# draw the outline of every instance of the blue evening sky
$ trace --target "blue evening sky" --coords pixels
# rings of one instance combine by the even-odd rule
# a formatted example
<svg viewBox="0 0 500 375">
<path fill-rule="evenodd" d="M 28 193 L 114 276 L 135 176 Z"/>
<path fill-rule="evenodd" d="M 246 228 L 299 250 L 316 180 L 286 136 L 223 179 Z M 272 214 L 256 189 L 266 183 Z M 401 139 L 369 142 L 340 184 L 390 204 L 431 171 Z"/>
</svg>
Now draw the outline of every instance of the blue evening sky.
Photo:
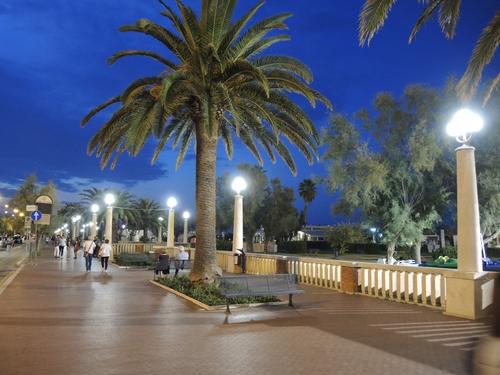
<svg viewBox="0 0 500 375">
<path fill-rule="evenodd" d="M 154 74 L 160 68 L 157 64 L 140 57 L 125 59 L 111 66 L 106 63 L 107 57 L 121 49 L 152 49 L 163 52 L 163 48 L 144 35 L 117 32 L 119 26 L 144 18 L 165 22 L 157 13 L 163 8 L 154 0 L 0 0 L 0 194 L 8 197 L 29 173 L 36 173 L 41 181 L 54 180 L 60 190 L 59 199 L 63 201 L 76 200 L 78 191 L 87 187 L 108 188 L 124 188 L 139 196 L 150 197 L 163 202 L 171 194 L 178 196 L 181 209 L 194 209 L 194 153 L 190 153 L 179 170 L 175 170 L 175 150 L 165 149 L 156 167 L 150 165 L 153 144 L 149 145 L 138 158 L 122 157 L 115 171 L 100 170 L 97 159 L 86 155 L 86 144 L 109 113 L 98 116 L 83 130 L 78 124 L 89 109 L 122 91 L 134 78 Z M 323 92 L 333 103 L 337 111 L 349 114 L 364 106 L 368 106 L 376 93 L 383 90 L 400 95 L 405 86 L 412 83 L 422 83 L 441 88 L 451 75 L 459 76 L 463 73 L 475 41 L 496 10 L 499 2 L 492 0 L 464 0 L 457 36 L 451 41 L 445 39 L 435 21 L 425 25 L 413 44 L 407 45 L 407 37 L 421 7 L 417 1 L 398 1 L 384 27 L 376 36 L 369 48 L 359 48 L 357 41 L 358 14 L 363 0 L 268 0 L 256 18 L 287 11 L 295 14 L 288 22 L 292 40 L 273 47 L 271 52 L 291 55 L 300 59 L 311 67 L 315 77 L 313 86 Z M 294 149 L 299 172 L 293 177 L 280 160 L 274 165 L 266 158 L 264 167 L 270 177 L 280 177 L 284 184 L 295 189 L 304 178 L 325 175 L 325 167 L 321 162 L 310 166 Z M 331 215 L 333 196 L 320 186 L 317 198 L 309 207 L 310 224 L 326 224 L 339 220 Z M 239 162 L 255 162 L 245 149 L 239 145 L 231 162 L 222 151 L 219 155 L 218 174 L 233 172 Z M 314 110 L 307 108 L 319 129 L 327 124 L 328 112 L 321 105 Z M 498 72 L 498 57 L 486 69 L 487 78 Z M 254 4 L 254 0 L 239 0 L 238 14 Z M 196 7 L 199 0 L 191 0 L 186 2 Z M 303 205 L 297 194 L 297 208 Z"/>
</svg>

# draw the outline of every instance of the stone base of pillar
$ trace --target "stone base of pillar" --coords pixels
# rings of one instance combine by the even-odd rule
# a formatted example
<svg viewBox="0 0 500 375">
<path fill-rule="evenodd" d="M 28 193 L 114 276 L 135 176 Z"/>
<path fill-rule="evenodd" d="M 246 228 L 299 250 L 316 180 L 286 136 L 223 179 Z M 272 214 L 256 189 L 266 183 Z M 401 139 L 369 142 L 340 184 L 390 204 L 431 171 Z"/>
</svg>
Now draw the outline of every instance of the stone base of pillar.
<svg viewBox="0 0 500 375">
<path fill-rule="evenodd" d="M 241 266 L 237 265 L 234 264 L 234 256 L 232 256 L 228 265 L 227 272 L 232 273 L 239 274 L 237 273 L 242 273 L 242 269 Z"/>
<path fill-rule="evenodd" d="M 452 276 L 447 275 L 446 282 L 446 307 L 445 314 L 447 315 L 469 319 L 473 320 L 485 317 L 493 313 L 494 279 L 499 276 L 493 273 L 487 273 L 481 272 L 477 273 L 461 272 L 457 272 L 457 274 Z"/>
<path fill-rule="evenodd" d="M 341 265 L 341 283 L 340 288 L 342 292 L 350 294 L 355 294 L 359 292 L 358 279 L 358 273 L 359 267 L 355 266 L 351 266 Z"/>
</svg>

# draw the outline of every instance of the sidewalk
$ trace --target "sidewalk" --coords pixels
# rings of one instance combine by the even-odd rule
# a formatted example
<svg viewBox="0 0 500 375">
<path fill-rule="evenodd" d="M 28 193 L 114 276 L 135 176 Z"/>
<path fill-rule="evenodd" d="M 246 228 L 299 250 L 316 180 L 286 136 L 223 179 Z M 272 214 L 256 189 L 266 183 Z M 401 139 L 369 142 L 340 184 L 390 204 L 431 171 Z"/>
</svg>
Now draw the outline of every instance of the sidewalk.
<svg viewBox="0 0 500 375">
<path fill-rule="evenodd" d="M 28 264 L 0 297 L 0 374 L 157 374 L 161 373 L 202 374 L 359 374 L 368 372 L 372 374 L 467 374 L 472 345 L 444 346 L 450 344 L 473 342 L 488 330 L 487 325 L 448 317 L 430 309 L 388 302 L 361 296 L 351 296 L 320 288 L 304 287 L 306 294 L 295 298 L 296 310 L 283 306 L 235 310 L 229 318 L 222 312 L 206 312 L 179 298 L 149 284 L 151 272 L 126 270 L 111 266 L 108 274 L 101 273 L 99 264 L 94 260 L 92 273 L 84 273 L 84 259 L 59 260 L 51 257 L 50 251 L 45 251 L 36 264 Z M 457 340 L 447 340 L 456 332 L 460 333 Z M 476 337 L 476 339 L 463 339 L 459 337 Z"/>
</svg>

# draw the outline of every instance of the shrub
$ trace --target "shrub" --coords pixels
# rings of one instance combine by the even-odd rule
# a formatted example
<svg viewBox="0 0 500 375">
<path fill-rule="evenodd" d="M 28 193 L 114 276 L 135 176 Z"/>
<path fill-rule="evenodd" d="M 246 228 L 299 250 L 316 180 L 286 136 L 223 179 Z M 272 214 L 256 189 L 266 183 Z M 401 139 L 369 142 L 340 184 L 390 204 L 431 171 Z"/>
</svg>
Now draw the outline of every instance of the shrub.
<svg viewBox="0 0 500 375">
<path fill-rule="evenodd" d="M 347 224 L 338 224 L 332 228 L 328 237 L 328 241 L 331 247 L 335 249 L 340 253 L 344 253 L 349 251 L 349 246 L 353 244 L 358 244 L 366 242 L 367 238 L 363 231 L 359 225 Z"/>
<path fill-rule="evenodd" d="M 149 267 L 153 266 L 156 262 L 154 255 L 144 254 L 116 254 L 114 257 L 114 261 L 117 265 L 124 266 Z"/>
<path fill-rule="evenodd" d="M 432 255 L 433 259 L 437 259 L 440 257 L 445 257 L 445 256 L 449 258 L 457 258 L 457 250 L 455 247 L 451 246 L 446 246 L 448 247 L 442 248 L 432 253 Z"/>
<path fill-rule="evenodd" d="M 347 252 L 351 253 L 362 254 L 383 255 L 387 255 L 387 248 L 385 244 L 369 243 L 348 243 L 347 246 Z"/>
<path fill-rule="evenodd" d="M 331 250 L 331 248 L 332 248 L 328 242 L 324 241 L 307 241 L 306 244 L 308 250 L 314 249 L 315 250 Z"/>
<path fill-rule="evenodd" d="M 496 247 L 498 248 L 489 247 L 491 248 L 487 248 L 486 253 L 487 257 L 492 258 L 500 258 L 500 248 Z"/>
<path fill-rule="evenodd" d="M 164 285 L 199 301 L 209 306 L 226 305 L 226 297 L 221 296 L 219 288 L 217 284 L 201 285 L 197 285 L 192 283 L 187 276 L 177 277 L 165 277 L 160 279 L 159 282 Z M 265 297 L 267 296 L 252 296 L 250 297 L 244 297 L 228 298 L 227 301 L 231 304 L 246 304 L 255 303 L 278 302 L 281 300 L 273 296 Z"/>
<path fill-rule="evenodd" d="M 217 250 L 227 251 L 231 251 L 232 249 L 233 242 L 229 240 L 227 240 L 217 239 L 216 244 Z"/>
<path fill-rule="evenodd" d="M 278 251 L 281 252 L 297 254 L 298 253 L 306 253 L 307 251 L 307 242 L 305 241 L 283 241 L 285 242 L 280 242 L 276 245 L 278 245 Z"/>
</svg>

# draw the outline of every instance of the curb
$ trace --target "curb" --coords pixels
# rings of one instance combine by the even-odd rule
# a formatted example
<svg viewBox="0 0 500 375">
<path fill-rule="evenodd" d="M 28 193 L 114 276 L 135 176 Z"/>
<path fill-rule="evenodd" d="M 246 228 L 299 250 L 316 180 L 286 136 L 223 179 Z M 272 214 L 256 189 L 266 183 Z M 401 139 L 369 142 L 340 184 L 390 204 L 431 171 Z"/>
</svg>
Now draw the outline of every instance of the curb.
<svg viewBox="0 0 500 375">
<path fill-rule="evenodd" d="M 190 302 L 207 311 L 226 311 L 226 305 L 222 305 L 210 306 L 203 303 L 186 295 L 164 285 L 153 280 L 150 280 L 150 283 L 167 291 Z M 256 307 L 269 306 L 275 306 L 286 305 L 289 303 L 286 301 L 282 301 L 278 302 L 270 302 L 260 303 L 229 305 L 230 309 L 236 309 Z"/>
</svg>

